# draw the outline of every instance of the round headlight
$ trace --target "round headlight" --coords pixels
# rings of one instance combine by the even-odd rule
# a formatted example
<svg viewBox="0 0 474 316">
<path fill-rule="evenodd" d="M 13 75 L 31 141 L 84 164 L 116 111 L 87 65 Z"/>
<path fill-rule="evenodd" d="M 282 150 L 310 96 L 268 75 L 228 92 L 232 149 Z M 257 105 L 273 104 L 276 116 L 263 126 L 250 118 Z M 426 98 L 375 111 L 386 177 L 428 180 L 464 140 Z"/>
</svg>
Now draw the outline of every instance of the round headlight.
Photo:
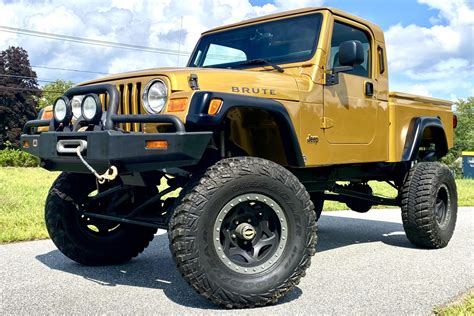
<svg viewBox="0 0 474 316">
<path fill-rule="evenodd" d="M 53 113 L 54 119 L 56 123 L 63 123 L 64 125 L 69 124 L 70 121 L 72 117 L 72 112 L 71 107 L 69 101 L 69 99 L 65 97 L 59 97 L 55 102 L 53 108 Z"/>
<path fill-rule="evenodd" d="M 83 97 L 81 108 L 82 117 L 87 121 L 91 123 L 97 123 L 100 121 L 102 114 L 102 110 L 100 100 L 98 96 L 94 94 L 89 94 Z"/>
<path fill-rule="evenodd" d="M 74 96 L 71 101 L 71 102 L 73 117 L 76 119 L 80 117 L 82 113 L 81 106 L 82 101 L 84 97 L 85 96 Z"/>
<path fill-rule="evenodd" d="M 153 80 L 149 82 L 145 88 L 142 97 L 145 110 L 151 114 L 157 114 L 161 112 L 165 105 L 167 101 L 168 93 L 166 84 L 162 80 L 156 79 L 158 80 Z"/>
</svg>

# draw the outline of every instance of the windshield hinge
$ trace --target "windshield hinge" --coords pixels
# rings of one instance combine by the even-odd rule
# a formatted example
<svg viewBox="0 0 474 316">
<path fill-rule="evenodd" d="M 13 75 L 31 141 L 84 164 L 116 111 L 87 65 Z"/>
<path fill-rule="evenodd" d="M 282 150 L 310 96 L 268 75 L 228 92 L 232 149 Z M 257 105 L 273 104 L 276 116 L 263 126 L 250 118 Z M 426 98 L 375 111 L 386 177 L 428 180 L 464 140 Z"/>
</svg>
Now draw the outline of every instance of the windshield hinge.
<svg viewBox="0 0 474 316">
<path fill-rule="evenodd" d="M 200 90 L 199 84 L 198 81 L 198 76 L 195 74 L 190 74 L 189 79 L 188 77 L 188 81 L 189 87 L 193 90 Z"/>
</svg>

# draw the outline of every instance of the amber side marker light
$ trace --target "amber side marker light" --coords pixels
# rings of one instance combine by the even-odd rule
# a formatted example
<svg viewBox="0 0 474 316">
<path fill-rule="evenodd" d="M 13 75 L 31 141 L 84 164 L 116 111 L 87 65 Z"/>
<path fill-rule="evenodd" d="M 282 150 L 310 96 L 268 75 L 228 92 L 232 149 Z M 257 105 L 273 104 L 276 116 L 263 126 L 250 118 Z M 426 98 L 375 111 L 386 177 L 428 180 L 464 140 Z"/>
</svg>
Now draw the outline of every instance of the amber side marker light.
<svg viewBox="0 0 474 316">
<path fill-rule="evenodd" d="M 146 143 L 146 149 L 160 149 L 164 150 L 168 148 L 168 142 L 163 140 L 147 140 Z"/>
<path fill-rule="evenodd" d="M 223 103 L 223 100 L 219 99 L 212 99 L 210 102 L 208 112 L 209 115 L 214 115 L 218 113 Z"/>
<path fill-rule="evenodd" d="M 41 119 L 46 120 L 51 120 L 53 117 L 53 111 L 44 111 L 42 115 Z"/>
<path fill-rule="evenodd" d="M 26 149 L 30 147 L 30 145 L 28 141 L 26 140 L 24 141 L 23 142 L 23 148 L 27 148 Z"/>
<path fill-rule="evenodd" d="M 180 98 L 178 99 L 171 99 L 168 106 L 167 111 L 168 112 L 181 112 L 185 110 L 188 103 L 188 98 Z"/>
</svg>

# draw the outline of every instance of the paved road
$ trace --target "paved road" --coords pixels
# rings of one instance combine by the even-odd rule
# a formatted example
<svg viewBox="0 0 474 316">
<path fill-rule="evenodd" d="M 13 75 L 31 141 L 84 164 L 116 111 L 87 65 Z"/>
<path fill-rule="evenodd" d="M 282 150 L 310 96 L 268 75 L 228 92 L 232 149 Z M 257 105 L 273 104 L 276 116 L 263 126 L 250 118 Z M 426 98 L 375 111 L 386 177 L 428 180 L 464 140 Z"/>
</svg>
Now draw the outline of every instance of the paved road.
<svg viewBox="0 0 474 316">
<path fill-rule="evenodd" d="M 350 212 L 333 212 L 323 216 L 320 222 L 318 251 L 306 275 L 296 289 L 275 306 L 243 311 L 228 311 L 217 308 L 195 293 L 181 278 L 175 267 L 169 252 L 166 235 L 157 236 L 150 247 L 139 257 L 124 265 L 108 267 L 83 267 L 64 257 L 50 241 L 25 242 L 0 246 L 0 314 L 60 313 L 129 314 L 143 313 L 230 314 L 284 313 L 339 314 L 414 314 L 429 314 L 434 306 L 447 302 L 474 287 L 474 207 L 460 209 L 456 231 L 448 247 L 441 250 L 422 250 L 413 248 L 404 235 L 398 210 L 375 210 L 363 215 Z"/>
</svg>

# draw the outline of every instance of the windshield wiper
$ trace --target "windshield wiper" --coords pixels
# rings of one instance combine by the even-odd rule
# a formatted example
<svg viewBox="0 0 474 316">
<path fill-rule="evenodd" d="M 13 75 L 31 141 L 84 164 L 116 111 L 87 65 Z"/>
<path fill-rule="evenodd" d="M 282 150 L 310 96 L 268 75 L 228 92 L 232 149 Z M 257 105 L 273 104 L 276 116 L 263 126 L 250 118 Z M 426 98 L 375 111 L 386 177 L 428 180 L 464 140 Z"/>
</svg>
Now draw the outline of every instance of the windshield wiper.
<svg viewBox="0 0 474 316">
<path fill-rule="evenodd" d="M 238 64 L 243 65 L 259 65 L 263 64 L 268 65 L 272 67 L 276 70 L 281 73 L 285 72 L 284 71 L 281 67 L 271 62 L 270 60 L 266 59 L 254 59 L 250 60 L 244 61 Z"/>
</svg>

